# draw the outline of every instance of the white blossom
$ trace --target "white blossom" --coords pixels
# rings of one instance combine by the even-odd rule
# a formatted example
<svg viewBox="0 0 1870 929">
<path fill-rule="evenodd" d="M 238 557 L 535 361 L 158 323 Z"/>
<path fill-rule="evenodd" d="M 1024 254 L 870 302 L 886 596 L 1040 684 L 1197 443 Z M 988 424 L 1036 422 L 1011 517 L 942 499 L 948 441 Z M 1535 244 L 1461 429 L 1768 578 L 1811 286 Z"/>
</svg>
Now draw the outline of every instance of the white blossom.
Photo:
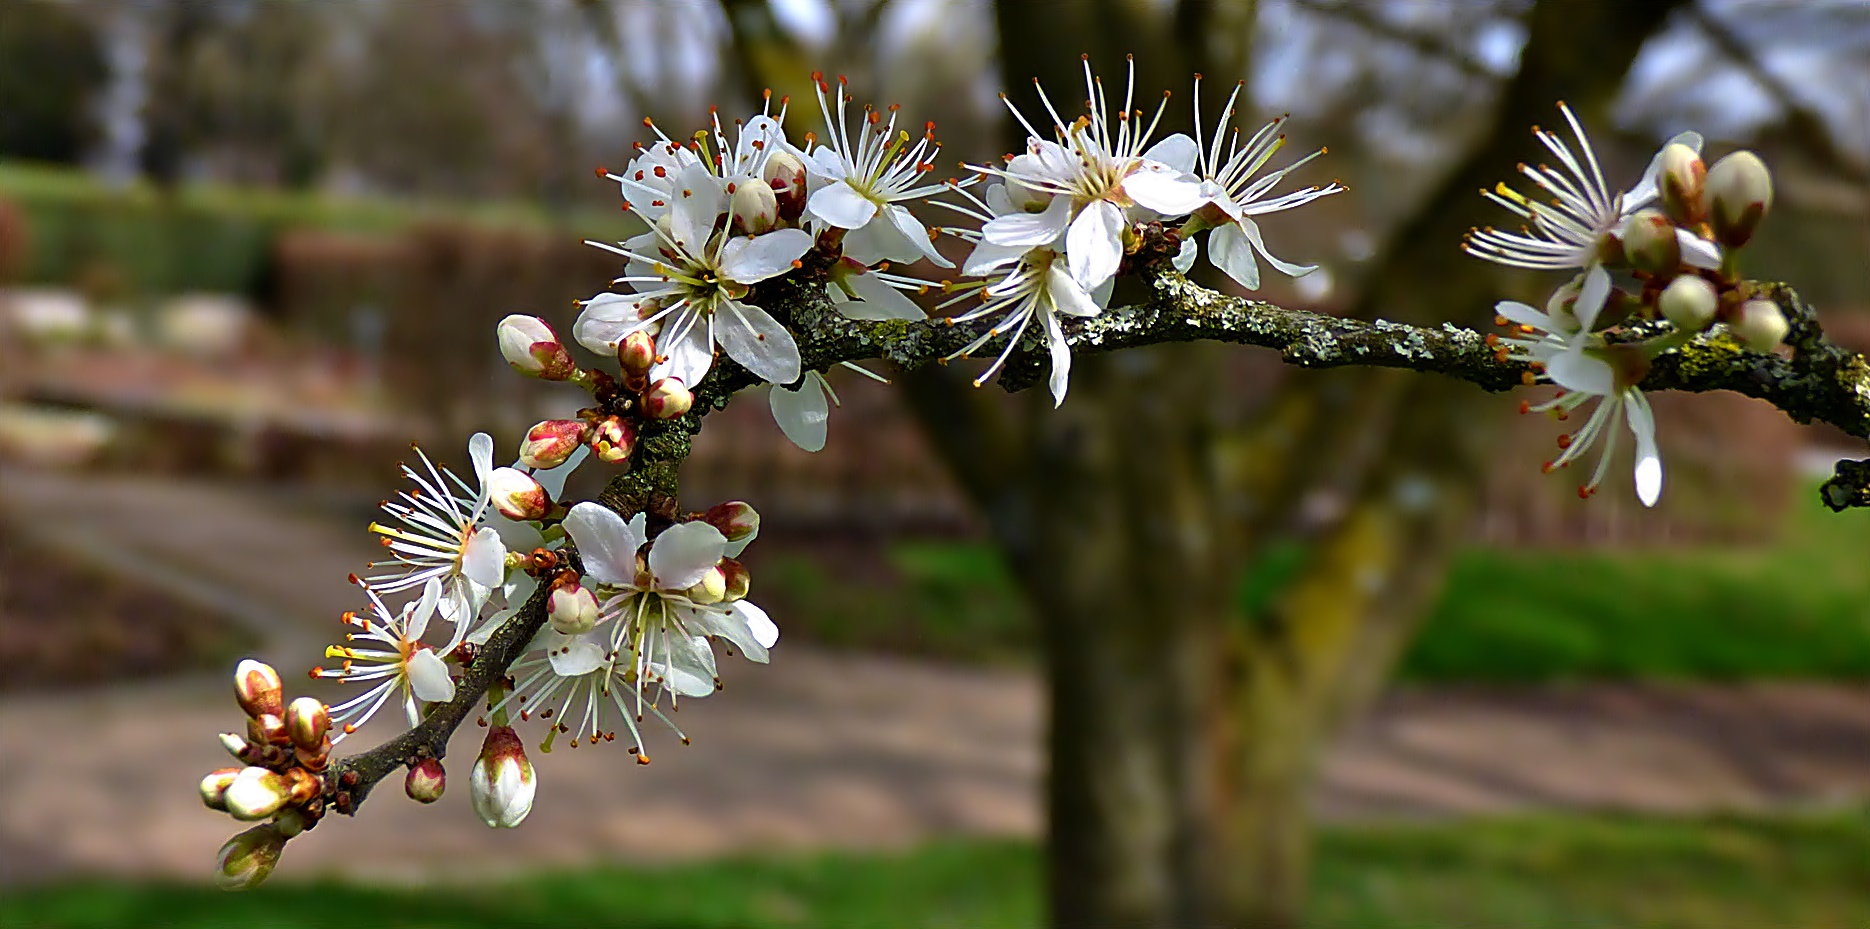
<svg viewBox="0 0 1870 929">
<path fill-rule="evenodd" d="M 387 702 L 397 697 L 412 728 L 422 720 L 422 704 L 448 701 L 454 697 L 455 685 L 443 659 L 453 648 L 452 642 L 438 651 L 422 639 L 442 597 L 441 580 L 432 577 L 425 582 L 420 598 L 395 611 L 386 606 L 376 589 L 362 585 L 370 601 L 368 616 L 348 612 L 343 619 L 359 630 L 346 635 L 348 645 L 327 647 L 324 657 L 343 661 L 337 669 L 315 668 L 311 676 L 370 685 L 364 693 L 330 707 L 334 744 L 363 725 Z"/>
<path fill-rule="evenodd" d="M 953 265 L 934 248 L 927 228 L 903 205 L 944 190 L 944 183 L 920 184 L 941 151 L 933 136 L 933 123 L 926 124 L 922 136 L 912 143 L 908 131 L 897 129 L 898 107 L 892 106 L 881 112 L 866 105 L 853 130 L 847 117 L 847 105 L 853 99 L 844 92 L 845 79 L 839 76 L 835 119 L 825 95 L 832 90 L 821 73 L 813 76 L 830 143 L 801 154 L 811 182 L 806 210 L 815 220 L 844 231 L 843 254 L 867 266 L 883 261 L 910 262 L 925 259 L 943 268 Z"/>
<path fill-rule="evenodd" d="M 402 473 L 417 485 L 415 490 L 399 493 L 399 499 L 385 502 L 382 507 L 400 526 L 374 522 L 368 528 L 379 535 L 395 560 L 370 564 L 369 568 L 393 568 L 397 571 L 367 577 L 368 586 L 387 595 L 418 588 L 435 579 L 441 586 L 440 615 L 457 626 L 456 637 L 464 635 L 493 590 L 505 582 L 507 549 L 498 531 L 486 524 L 492 514 L 489 479 L 492 472 L 492 438 L 479 432 L 470 439 L 469 452 L 477 482 L 471 487 L 446 468 L 438 469 L 418 447 L 423 472 L 404 464 Z"/>
</svg>

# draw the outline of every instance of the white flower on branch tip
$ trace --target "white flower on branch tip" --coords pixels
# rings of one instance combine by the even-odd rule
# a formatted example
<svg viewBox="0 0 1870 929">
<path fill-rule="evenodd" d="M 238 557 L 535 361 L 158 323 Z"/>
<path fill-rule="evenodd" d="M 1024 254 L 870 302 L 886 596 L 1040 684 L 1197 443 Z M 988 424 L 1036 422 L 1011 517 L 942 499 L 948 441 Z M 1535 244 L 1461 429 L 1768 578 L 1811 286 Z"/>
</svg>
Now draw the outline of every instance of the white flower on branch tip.
<svg viewBox="0 0 1870 929">
<path fill-rule="evenodd" d="M 927 229 L 903 204 L 942 191 L 946 184 L 917 184 L 932 167 L 940 149 L 933 136 L 933 122 L 926 124 L 922 137 L 911 144 L 908 132 L 896 129 L 897 107 L 892 106 L 882 113 L 866 105 L 853 134 L 845 110 L 852 98 L 845 94 L 843 77 L 834 93 L 820 72 L 813 76 L 830 143 L 801 154 L 813 186 L 806 209 L 815 220 L 846 231 L 842 246 L 846 256 L 869 266 L 881 261 L 913 262 L 924 258 L 941 267 L 953 267 L 934 247 Z M 825 94 L 832 91 L 837 99 L 835 120 Z"/>
<path fill-rule="evenodd" d="M 1490 227 L 1472 230 L 1462 247 L 1469 254 L 1505 266 L 1542 270 L 1582 270 L 1584 274 L 1576 312 L 1593 314 L 1605 304 L 1613 284 L 1605 261 L 1618 252 L 1617 242 L 1627 217 L 1658 199 L 1662 152 L 1653 157 L 1642 179 L 1626 192 L 1611 192 L 1587 136 L 1570 108 L 1560 102 L 1559 107 L 1579 146 L 1576 154 L 1557 134 L 1534 127 L 1534 135 L 1558 161 L 1560 167 L 1519 165 L 1519 170 L 1537 186 L 1539 199 L 1521 194 L 1502 183 L 1482 195 L 1530 223 L 1517 232 L 1506 232 Z M 1677 229 L 1683 261 L 1697 268 L 1718 268 L 1722 262 L 1718 246 L 1684 230 Z M 1703 139 L 1698 133 L 1684 132 L 1670 141 L 1700 152 Z"/>
<path fill-rule="evenodd" d="M 477 482 L 472 488 L 448 469 L 438 469 L 418 447 L 423 473 L 405 464 L 402 473 L 417 485 L 415 490 L 399 493 L 399 500 L 386 501 L 381 508 L 402 525 L 398 526 L 374 522 L 369 526 L 395 557 L 392 561 L 370 563 L 369 568 L 394 568 L 399 570 L 366 578 L 372 588 L 387 594 L 413 589 L 435 580 L 441 584 L 440 614 L 457 626 L 456 638 L 466 633 L 466 624 L 476 617 L 493 589 L 504 584 L 507 549 L 498 531 L 486 524 L 492 512 L 489 483 L 492 472 L 493 439 L 485 433 L 476 433 L 468 446 Z"/>
<path fill-rule="evenodd" d="M 396 611 L 386 607 L 377 590 L 359 581 L 370 601 L 368 617 L 348 612 L 343 619 L 361 630 L 347 635 L 348 645 L 327 647 L 324 657 L 343 660 L 339 669 L 314 668 L 311 676 L 349 683 L 367 683 L 371 685 L 364 693 L 329 708 L 334 744 L 363 725 L 390 699 L 399 696 L 410 727 L 420 724 L 423 704 L 451 701 L 456 688 L 443 658 L 453 648 L 452 644 L 438 651 L 421 641 L 442 597 L 441 582 L 432 577 L 424 583 L 421 597 Z"/>
<path fill-rule="evenodd" d="M 1159 156 L 1178 170 L 1199 172 L 1207 222 L 1216 227 L 1208 239 L 1209 262 L 1249 290 L 1256 290 L 1261 282 L 1255 252 L 1281 273 L 1297 278 L 1315 271 L 1318 266 L 1287 263 L 1268 252 L 1255 216 L 1292 209 L 1347 189 L 1334 181 L 1323 187 L 1313 186 L 1274 197 L 1272 189 L 1289 174 L 1325 152 L 1324 148 L 1256 179 L 1255 175 L 1283 145 L 1286 138 L 1281 132 L 1286 116 L 1271 121 L 1242 144 L 1239 129 L 1230 125 L 1243 82 L 1229 96 L 1210 140 L 1201 137 L 1200 76 L 1196 75 L 1194 97 L 1196 137 L 1191 146 L 1162 151 Z M 1186 251 L 1177 257 L 1178 267 L 1194 257 Z"/>
<path fill-rule="evenodd" d="M 672 710 L 678 697 L 704 697 L 719 688 L 711 637 L 725 638 L 753 661 L 765 662 L 779 631 L 763 611 L 744 599 L 725 600 L 716 587 L 708 597 L 701 593 L 731 547 L 718 528 L 701 521 L 672 525 L 655 539 L 642 566 L 636 554 L 645 545 L 643 516 L 628 521 L 599 503 L 580 503 L 566 516 L 565 526 L 602 601 L 598 623 L 590 632 L 568 636 L 546 627 L 535 641 L 537 649 L 512 667 L 517 684 L 512 698 L 525 706 L 524 716 L 548 719 L 557 733 L 571 733 L 574 744 L 615 738 L 603 725 L 612 707 L 621 717 L 639 754 L 643 744 L 637 722 L 653 714 L 687 740 L 660 707 L 661 696 L 668 695 Z"/>
<path fill-rule="evenodd" d="M 1148 126 L 1141 125 L 1141 112 L 1133 110 L 1134 65 L 1132 60 L 1123 103 L 1113 119 L 1100 80 L 1093 75 L 1087 58 L 1083 64 L 1089 114 L 1067 122 L 1039 87 L 1040 98 L 1052 120 L 1053 141 L 1045 139 L 1009 101 L 1008 107 L 1030 135 L 1026 152 L 1009 160 L 1005 167 L 975 166 L 977 172 L 1002 178 L 1020 195 L 1022 209 L 992 218 L 981 230 L 982 241 L 996 246 L 1063 250 L 1071 273 L 1085 291 L 1096 289 L 1112 278 L 1122 261 L 1125 235 L 1133 220 L 1132 207 L 1165 217 L 1185 216 L 1204 204 L 1202 182 L 1186 170 L 1171 166 L 1194 147 L 1187 135 L 1174 134 L 1150 146 L 1149 141 L 1167 103 L 1167 93 Z"/>
<path fill-rule="evenodd" d="M 730 140 L 716 110 L 711 112 L 713 147 L 705 146 L 700 138 L 680 144 L 669 137 L 651 119 L 645 118 L 643 124 L 657 135 L 657 142 L 637 145 L 638 154 L 621 175 L 607 172 L 603 175 L 617 183 L 628 207 L 651 223 L 667 213 L 677 198 L 684 171 L 698 165 L 724 180 L 760 177 L 768 158 L 787 147 L 783 130 L 784 102 L 777 117 L 770 114 L 771 96 L 768 92 L 761 113 L 745 121 L 735 121 L 736 137 Z"/>
<path fill-rule="evenodd" d="M 589 242 L 630 259 L 631 269 L 615 282 L 631 284 L 635 294 L 604 294 L 587 302 L 573 330 L 580 343 L 595 352 L 614 353 L 621 338 L 638 329 L 657 332 L 660 356 L 650 373 L 651 381 L 673 376 L 687 385 L 697 385 L 711 368 L 716 345 L 762 380 L 789 384 L 800 376 L 800 355 L 794 336 L 765 310 L 742 301 L 752 285 L 791 271 L 813 244 L 812 235 L 800 229 L 782 229 L 755 236 L 733 235 L 728 185 L 700 166 L 689 166 L 679 180 L 669 212 L 652 224 L 652 231 L 618 246 Z"/>
<path fill-rule="evenodd" d="M 1515 327 L 1518 335 L 1501 340 L 1509 346 L 1509 357 L 1542 365 L 1545 377 L 1562 389 L 1557 397 L 1540 405 L 1522 404 L 1523 412 L 1549 413 L 1564 420 L 1584 405 L 1597 401 L 1585 423 L 1575 432 L 1560 438 L 1561 455 L 1544 466 L 1548 472 L 1568 465 L 1601 442 L 1603 447 L 1591 478 L 1579 488 L 1580 496 L 1590 496 L 1601 484 L 1617 444 L 1617 421 L 1620 413 L 1636 443 L 1634 478 L 1637 495 L 1644 506 L 1655 506 L 1663 485 L 1663 468 L 1655 438 L 1655 421 L 1651 406 L 1638 385 L 1649 368 L 1647 355 L 1635 345 L 1606 345 L 1590 331 L 1598 311 L 1579 301 L 1567 313 L 1562 305 L 1547 312 L 1517 301 L 1500 301 L 1495 308 L 1500 317 Z"/>
</svg>

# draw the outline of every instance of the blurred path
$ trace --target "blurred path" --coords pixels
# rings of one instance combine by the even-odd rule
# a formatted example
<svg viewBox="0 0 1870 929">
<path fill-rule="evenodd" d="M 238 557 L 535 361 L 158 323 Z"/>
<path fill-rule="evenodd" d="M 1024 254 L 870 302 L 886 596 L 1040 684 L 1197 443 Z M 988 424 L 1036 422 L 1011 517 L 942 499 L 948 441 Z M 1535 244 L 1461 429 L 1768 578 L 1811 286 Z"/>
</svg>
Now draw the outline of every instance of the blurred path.
<svg viewBox="0 0 1870 929">
<path fill-rule="evenodd" d="M 649 744 L 654 763 L 640 768 L 615 744 L 535 756 L 542 788 L 530 820 L 511 832 L 487 830 L 468 811 L 466 775 L 480 732 L 464 729 L 452 748 L 451 789 L 435 809 L 420 809 L 387 783 L 358 821 L 335 818 L 290 846 L 290 873 L 301 878 L 332 871 L 388 881 L 501 873 L 515 864 L 670 859 L 785 848 L 900 846 L 943 834 L 1035 835 L 1040 825 L 1040 687 L 1028 672 L 961 668 L 781 645 L 774 667 L 725 658 L 726 695 L 685 704 L 679 719 L 696 739 L 688 748 L 659 733 Z M 1447 689 L 1391 695 L 1331 754 L 1318 805 L 1333 820 L 1483 814 L 1547 808 L 1680 812 L 1846 802 L 1870 795 L 1870 686 L 1776 684 L 1747 686 L 1591 686 L 1511 690 Z M 93 692 L 23 694 L 0 700 L 0 885 L 99 871 L 206 878 L 214 851 L 236 824 L 198 806 L 193 786 L 204 772 L 228 763 L 212 735 L 239 722 L 224 680 L 216 674 Z M 270 635 L 267 651 L 290 673 L 304 667 L 353 598 L 341 578 L 374 552 L 368 539 L 248 490 L 129 477 L 75 478 L 0 470 L 0 507 L 61 513 L 57 525 L 35 524 L 33 534 L 149 579 Z M 380 722 L 358 736 L 366 746 L 389 732 Z"/>
</svg>

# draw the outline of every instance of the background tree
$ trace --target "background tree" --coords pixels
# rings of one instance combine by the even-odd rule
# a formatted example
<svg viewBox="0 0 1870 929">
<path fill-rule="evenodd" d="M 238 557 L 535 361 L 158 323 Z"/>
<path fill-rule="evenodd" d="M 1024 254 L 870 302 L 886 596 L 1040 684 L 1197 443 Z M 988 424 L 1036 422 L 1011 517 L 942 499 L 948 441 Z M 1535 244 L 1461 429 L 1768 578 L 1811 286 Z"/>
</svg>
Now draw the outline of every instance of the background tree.
<svg viewBox="0 0 1870 929">
<path fill-rule="evenodd" d="M 5 16 L 0 16 L 0 156 L 76 164 L 94 141 L 97 129 L 92 106 L 109 78 L 101 43 L 85 19 L 66 4 L 47 0 L 20 0 L 8 4 Z"/>
</svg>

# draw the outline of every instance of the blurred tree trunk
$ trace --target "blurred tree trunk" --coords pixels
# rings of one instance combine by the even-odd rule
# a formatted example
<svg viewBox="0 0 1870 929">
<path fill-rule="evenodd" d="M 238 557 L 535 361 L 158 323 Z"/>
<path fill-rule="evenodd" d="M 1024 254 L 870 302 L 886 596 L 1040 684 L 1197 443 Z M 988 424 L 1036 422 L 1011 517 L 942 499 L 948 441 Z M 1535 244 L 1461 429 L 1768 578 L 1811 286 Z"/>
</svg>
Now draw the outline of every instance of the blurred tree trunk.
<svg viewBox="0 0 1870 929">
<path fill-rule="evenodd" d="M 1322 750 L 1383 685 L 1439 580 L 1469 515 L 1466 496 L 1487 451 L 1469 428 L 1478 393 L 1461 385 L 1394 371 L 1304 374 L 1268 401 L 1248 429 L 1222 432 L 1221 347 L 1183 344 L 1074 360 L 1070 401 L 1057 411 L 1039 389 L 1010 402 L 975 391 L 950 369 L 916 371 L 903 379 L 904 395 L 936 448 L 980 511 L 1040 618 L 1049 685 L 1047 895 L 1056 926 L 1296 926 L 1309 882 L 1311 795 Z M 1491 129 L 1399 233 L 1366 290 L 1357 314 L 1413 321 L 1482 321 L 1492 312 L 1494 276 L 1456 249 L 1462 232 L 1485 212 L 1473 190 L 1503 178 L 1528 148 L 1525 132 L 1562 96 L 1588 117 L 1605 108 L 1642 43 L 1681 0 L 1588 4 L 1543 0 L 1531 12 L 1521 71 L 1504 90 Z M 1159 3 L 1131 0 L 1043 4 L 1012 0 L 995 4 L 1004 86 L 1026 113 L 1039 112 L 1030 79 L 1038 77 L 1062 113 L 1076 107 L 1083 78 L 1075 52 L 1088 52 L 1111 82 L 1124 52 L 1136 52 L 1139 88 L 1186 88 L 1190 71 L 1249 73 L 1239 30 L 1252 28 L 1253 0 L 1181 0 L 1165 16 Z M 1303 546 L 1303 563 L 1262 615 L 1245 617 L 1235 601 L 1242 568 L 1272 544 Z M 1345 501 L 1339 516 L 1309 538 L 1293 536 L 1291 513 L 1322 489 Z M 1188 110 L 1173 105 L 1161 132 L 1182 130 Z"/>
</svg>

